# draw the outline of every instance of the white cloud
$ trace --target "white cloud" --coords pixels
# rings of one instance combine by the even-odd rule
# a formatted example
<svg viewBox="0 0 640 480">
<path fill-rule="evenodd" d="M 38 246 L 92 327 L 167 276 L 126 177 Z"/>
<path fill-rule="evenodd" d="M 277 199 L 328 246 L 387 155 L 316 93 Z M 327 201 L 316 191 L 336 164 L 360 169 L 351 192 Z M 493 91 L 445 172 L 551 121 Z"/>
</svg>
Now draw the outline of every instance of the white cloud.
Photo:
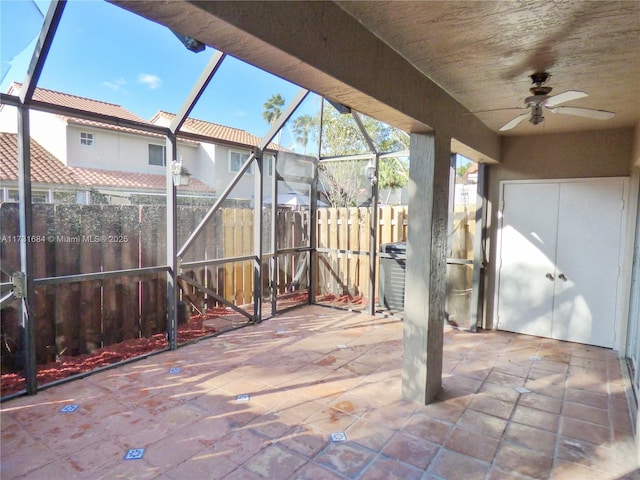
<svg viewBox="0 0 640 480">
<path fill-rule="evenodd" d="M 110 81 L 103 81 L 102 85 L 114 91 L 119 91 L 123 89 L 127 82 L 126 81 L 123 77 L 121 77 L 112 82 Z"/>
<path fill-rule="evenodd" d="M 138 82 L 146 85 L 152 90 L 156 89 L 160 87 L 162 82 L 161 78 L 156 75 L 143 73 L 138 75 Z"/>
</svg>

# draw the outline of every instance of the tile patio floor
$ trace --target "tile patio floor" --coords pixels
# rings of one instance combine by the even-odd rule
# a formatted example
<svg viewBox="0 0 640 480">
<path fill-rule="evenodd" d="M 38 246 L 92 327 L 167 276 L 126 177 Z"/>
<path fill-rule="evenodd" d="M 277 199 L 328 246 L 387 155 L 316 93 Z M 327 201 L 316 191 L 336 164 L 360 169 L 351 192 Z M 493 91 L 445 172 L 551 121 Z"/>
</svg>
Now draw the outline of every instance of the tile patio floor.
<svg viewBox="0 0 640 480">
<path fill-rule="evenodd" d="M 443 390 L 440 401 L 424 407 L 401 400 L 402 321 L 313 306 L 292 311 L 256 325 L 45 390 L 36 396 L 15 399 L 2 404 L 1 479 L 251 479 L 531 479 L 640 479 L 619 361 L 611 350 L 501 332 L 470 333 L 446 327 Z M 144 449 L 141 459 L 124 460 L 129 449 Z M 347 441 L 331 442 L 330 433 L 344 432 Z M 60 413 L 60 409 L 69 404 L 79 405 L 74 413 Z M 248 401 L 236 400 L 242 394 L 250 395 Z"/>
</svg>

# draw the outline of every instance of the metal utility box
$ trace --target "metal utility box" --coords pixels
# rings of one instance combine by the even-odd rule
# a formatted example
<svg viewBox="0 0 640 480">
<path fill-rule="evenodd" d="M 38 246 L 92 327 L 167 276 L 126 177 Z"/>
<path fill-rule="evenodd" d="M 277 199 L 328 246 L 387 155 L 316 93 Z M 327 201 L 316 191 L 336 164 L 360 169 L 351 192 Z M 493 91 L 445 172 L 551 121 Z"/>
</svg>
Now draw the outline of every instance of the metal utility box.
<svg viewBox="0 0 640 480">
<path fill-rule="evenodd" d="M 381 244 L 379 258 L 380 269 L 379 280 L 379 304 L 391 310 L 404 311 L 406 256 L 406 243 L 402 242 L 394 243 Z"/>
</svg>

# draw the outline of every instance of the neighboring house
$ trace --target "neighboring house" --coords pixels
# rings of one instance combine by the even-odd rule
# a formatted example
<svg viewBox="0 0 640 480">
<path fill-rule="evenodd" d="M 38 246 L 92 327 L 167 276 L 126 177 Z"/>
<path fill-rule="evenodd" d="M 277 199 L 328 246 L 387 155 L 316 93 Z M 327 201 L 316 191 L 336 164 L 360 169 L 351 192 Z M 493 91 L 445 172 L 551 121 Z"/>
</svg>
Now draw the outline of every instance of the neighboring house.
<svg viewBox="0 0 640 480">
<path fill-rule="evenodd" d="M 31 143 L 31 171 L 32 203 L 125 204 L 160 203 L 166 189 L 165 175 L 129 172 L 125 174 L 121 171 L 79 167 L 68 167 L 32 138 Z M 0 201 L 18 201 L 18 180 L 17 135 L 12 133 L 0 133 Z M 178 197 L 184 202 L 187 198 L 213 199 L 214 190 L 198 179 L 191 178 L 189 185 L 178 187 Z"/>
<path fill-rule="evenodd" d="M 79 191 L 76 179 L 68 168 L 37 142 L 32 139 L 31 144 L 31 169 L 32 203 L 51 203 L 55 202 L 76 203 Z M 18 201 L 18 186 L 17 135 L 10 133 L 0 133 L 0 201 Z"/>
<path fill-rule="evenodd" d="M 243 130 L 193 118 L 187 118 L 181 129 L 183 132 L 211 138 L 211 142 L 199 142 L 193 162 L 187 163 L 187 167 L 192 174 L 204 181 L 220 193 L 227 187 L 249 157 L 254 147 L 260 143 L 262 139 Z M 233 191 L 232 198 L 239 198 L 252 199 L 254 194 L 253 167 L 251 167 Z M 266 176 L 271 176 L 273 172 L 273 162 L 277 151 L 287 151 L 274 143 L 270 143 L 264 156 Z M 168 127 L 176 115 L 163 111 L 158 111 L 149 122 L 155 125 Z"/>
<path fill-rule="evenodd" d="M 35 110 L 30 110 L 30 136 L 46 154 L 64 167 L 67 173 L 74 173 L 75 183 L 67 183 L 64 188 L 44 188 L 34 198 L 50 202 L 58 201 L 55 193 L 66 189 L 77 194 L 77 201 L 82 203 L 91 202 L 90 195 L 81 191 L 104 194 L 103 203 L 139 203 L 142 199 L 135 196 L 163 195 L 165 191 L 166 141 L 163 135 L 132 128 Z M 197 140 L 179 139 L 177 143 L 177 155 L 191 175 L 190 185 L 178 191 L 182 195 L 213 197 L 220 194 L 239 170 L 261 139 L 243 130 L 188 118 L 181 131 L 212 139 Z M 148 122 L 118 105 L 45 89 L 36 88 L 33 99 L 121 119 L 160 126 L 169 126 L 174 117 L 171 113 L 160 111 Z M 254 194 L 253 168 L 250 168 L 234 189 L 229 198 L 251 202 Z M 0 106 L 0 132 L 17 133 L 17 120 L 15 109 Z M 2 177 L 3 200 L 14 199 L 17 186 L 17 172 L 14 176 Z M 265 155 L 267 176 L 272 174 L 275 151 L 284 150 L 272 143 Z M 12 83 L 7 94 L 19 95 L 21 84 Z M 15 164 L 15 155 L 8 154 L 2 161 Z M 33 177 L 34 191 L 39 192 L 41 186 Z M 88 195 L 83 202 L 82 195 Z"/>
</svg>

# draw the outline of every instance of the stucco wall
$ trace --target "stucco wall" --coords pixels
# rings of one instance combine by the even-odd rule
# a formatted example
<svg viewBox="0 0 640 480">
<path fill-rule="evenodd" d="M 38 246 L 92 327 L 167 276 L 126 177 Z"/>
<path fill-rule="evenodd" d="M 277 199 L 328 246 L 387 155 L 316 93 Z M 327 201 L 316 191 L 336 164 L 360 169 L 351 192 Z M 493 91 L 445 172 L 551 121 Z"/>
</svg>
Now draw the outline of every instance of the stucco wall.
<svg viewBox="0 0 640 480">
<path fill-rule="evenodd" d="M 636 166 L 640 168 L 640 124 L 638 124 L 635 129 L 633 139 L 633 148 L 631 156 L 631 164 Z"/>
<path fill-rule="evenodd" d="M 488 229 L 486 278 L 485 315 L 486 328 L 493 328 L 494 308 L 494 297 L 496 285 L 495 270 L 498 205 L 500 182 L 504 180 L 574 178 L 589 178 L 627 176 L 631 175 L 630 158 L 632 150 L 634 134 L 633 128 L 583 132 L 513 137 L 502 137 L 502 158 L 500 164 L 488 166 Z"/>
<path fill-rule="evenodd" d="M 202 148 L 206 148 L 209 153 L 208 156 L 215 155 L 215 169 L 207 174 L 206 178 L 207 183 L 213 185 L 218 195 L 222 194 L 237 174 L 229 171 L 229 151 L 241 152 L 246 154 L 250 154 L 250 150 L 241 148 L 231 148 L 227 146 L 219 145 L 211 145 L 203 144 Z M 251 199 L 254 195 L 254 174 L 247 172 L 240 180 L 231 193 L 229 198 L 240 199 Z"/>
<path fill-rule="evenodd" d="M 0 132 L 7 133 L 17 133 L 17 108 L 9 105 L 0 105 Z"/>
<path fill-rule="evenodd" d="M 149 144 L 165 145 L 165 138 L 143 135 L 136 135 L 103 129 L 93 128 L 77 125 L 69 125 L 66 134 L 68 161 L 69 166 L 104 169 L 153 174 L 165 174 L 165 168 L 161 166 L 149 165 Z M 197 145 L 183 144 L 178 143 L 178 159 L 182 155 L 183 164 L 193 173 L 196 167 Z M 80 144 L 80 132 L 94 133 L 94 146 L 88 146 Z M 34 133 L 34 138 L 38 139 Z"/>
<path fill-rule="evenodd" d="M 66 134 L 66 121 L 59 116 L 34 110 L 30 110 L 30 129 L 31 137 L 63 163 L 68 164 Z"/>
</svg>

